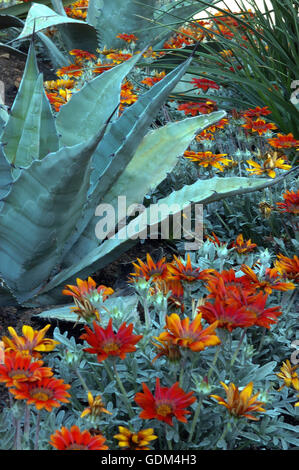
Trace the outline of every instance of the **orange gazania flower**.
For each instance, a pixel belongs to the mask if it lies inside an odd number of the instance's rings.
[[[113,414],[106,409],[105,410],[104,404],[102,400],[102,397],[99,395],[94,398],[91,393],[92,392],[88,392],[88,402],[89,406],[83,410],[83,411],[80,416],[82,418],[88,415],[90,415],[93,417],[99,416],[103,413],[109,414]]]
[[[87,17],[87,12],[89,0],[79,0],[66,7],[65,8],[66,15],[72,18],[79,19],[79,18],[84,19]]]
[[[180,104],[177,109],[183,111],[185,115],[190,115],[195,116],[201,113],[202,114],[208,114],[217,109],[217,104],[213,101],[209,100],[204,103],[202,102],[189,102]]]
[[[118,426],[119,433],[113,436],[113,437],[119,441],[118,444],[122,449],[134,450],[151,450],[148,446],[151,441],[157,439],[157,436],[154,435],[154,430],[151,428],[142,430],[135,433],[126,428],[122,426]]]
[[[136,351],[135,344],[144,336],[140,335],[136,335],[132,334],[133,328],[133,323],[127,326],[125,322],[121,325],[117,333],[113,333],[112,323],[112,319],[110,318],[108,325],[106,329],[103,328],[94,321],[93,324],[94,332],[89,327],[85,325],[86,333],[80,336],[81,339],[86,340],[91,347],[86,348],[83,350],[92,354],[97,354],[97,360],[100,362],[105,360],[110,356],[116,356],[123,360],[128,353]]]
[[[116,63],[112,63],[108,64],[109,63],[103,64],[102,64],[101,60],[98,60],[98,61],[93,68],[92,71],[95,74],[101,74],[117,65]]]
[[[257,399],[259,393],[252,396],[253,388],[253,382],[251,382],[240,392],[238,388],[234,383],[230,383],[228,387],[224,382],[220,382],[225,390],[227,395],[226,400],[220,396],[216,395],[210,395],[217,400],[219,404],[225,406],[231,415],[237,417],[245,417],[252,420],[256,420],[260,419],[250,413],[254,412],[265,412],[265,409],[261,406],[265,404]]]
[[[245,129],[249,129],[253,132],[257,132],[260,136],[261,135],[270,130],[274,130],[278,128],[272,123],[269,123],[264,120],[260,118],[258,118],[254,121],[250,118],[246,118],[246,123],[241,126],[245,128]]]
[[[83,67],[77,64],[72,64],[68,66],[66,66],[61,68],[56,71],[56,75],[60,77],[66,75],[70,77],[78,77],[82,75],[83,71]]]
[[[63,426],[60,431],[58,429],[51,437],[49,443],[54,447],[59,450],[107,450],[109,446],[103,445],[106,440],[101,434],[93,435],[92,436],[88,430],[80,431],[79,426],[73,425],[70,430]]]
[[[290,133],[286,135],[279,133],[274,138],[268,139],[268,143],[273,147],[278,148],[286,148],[286,149],[299,146],[299,140],[295,139],[292,133]]]
[[[204,168],[211,166],[216,168],[221,171],[225,171],[222,165],[227,166],[233,160],[226,158],[227,154],[214,154],[210,151],[199,152],[189,151],[184,151],[184,157],[189,159],[197,163],[201,166],[206,167]]]
[[[135,273],[129,273],[136,279],[130,279],[133,281],[139,278],[143,278],[147,281],[151,279],[155,281],[159,279],[160,280],[168,278],[168,268],[165,257],[162,258],[155,263],[151,257],[149,253],[147,253],[146,258],[146,264],[141,259],[137,258],[138,263],[132,263],[135,269]]]
[[[287,212],[291,214],[298,215],[299,213],[299,189],[297,192],[293,191],[286,191],[283,195],[284,202],[277,202],[276,204],[281,212]]]
[[[195,352],[201,351],[208,347],[217,345],[221,343],[215,332],[218,324],[217,321],[204,329],[203,328],[201,323],[202,317],[201,313],[197,314],[194,320],[190,324],[190,317],[185,317],[182,321],[178,315],[174,313],[169,316],[166,316],[166,326],[164,327],[167,331],[160,334],[159,338],[163,340],[171,341],[183,348],[187,348]]]
[[[60,407],[62,403],[66,403],[70,401],[67,399],[71,396],[67,391],[71,386],[64,383],[62,379],[57,379],[53,377],[43,377],[42,379],[36,382],[15,382],[15,388],[10,388],[10,392],[14,395],[15,399],[23,399],[27,401],[27,404],[34,404],[37,410],[45,409],[50,412],[56,407]]]
[[[146,84],[147,86],[151,87],[156,83],[162,80],[165,76],[166,75],[164,71],[157,73],[153,76],[149,77],[147,77],[141,81],[142,84]]]
[[[71,98],[72,94],[72,91],[68,88],[60,88],[57,93],[46,92],[46,95],[50,103],[54,108],[56,112],[59,112],[62,105],[66,104]]]
[[[123,53],[119,52],[117,53],[113,52],[107,55],[108,60],[109,59],[114,60],[112,61],[118,64],[123,62],[131,58],[132,56],[132,54],[128,53]]]
[[[75,83],[75,81],[70,79],[65,80],[63,79],[57,79],[59,80],[54,80],[46,81],[45,80],[44,85],[47,90],[54,90],[58,91],[61,88],[66,89],[70,89],[74,87]]]
[[[293,258],[289,258],[281,254],[277,254],[277,259],[274,264],[275,267],[281,275],[281,276],[285,278],[294,280],[294,282],[299,282],[299,258],[295,254]]]
[[[243,234],[239,234],[236,239],[236,240],[231,243],[230,247],[235,249],[239,254],[246,254],[254,250],[257,246],[256,244],[251,242],[251,239],[245,241],[243,237]]]
[[[88,61],[92,60],[96,60],[97,58],[94,54],[90,53],[90,52],[79,49],[74,49],[70,51],[69,50],[69,54],[75,56],[76,60],[76,61],[80,62],[84,60]]]
[[[294,389],[298,391],[299,389],[299,378],[297,372],[295,372],[298,367],[298,365],[292,366],[291,365],[289,360],[286,360],[283,364],[281,368],[279,373],[275,373],[279,378],[283,379],[284,383],[283,384],[278,390],[279,391],[286,386],[289,388],[289,387],[293,387]]]
[[[252,287],[255,291],[255,289],[259,289],[268,294],[271,294],[273,290],[284,291],[291,290],[295,288],[294,284],[290,282],[289,283],[281,281],[281,277],[276,268],[266,268],[265,273],[264,279],[260,279],[257,275],[251,268],[244,264],[241,266],[241,270],[246,275],[242,277],[245,287]]]
[[[139,39],[133,34],[128,34],[122,33],[124,34],[118,34],[116,37],[121,39],[128,43],[135,42]]]
[[[143,410],[139,416],[144,419],[157,419],[173,426],[173,418],[175,417],[178,421],[187,422],[186,415],[191,413],[185,409],[196,401],[195,395],[193,397],[193,392],[185,393],[183,389],[179,387],[178,381],[169,388],[160,386],[160,379],[156,377],[156,383],[155,394],[153,395],[145,383],[142,382],[143,392],[138,392],[135,396],[135,401]]]
[[[44,338],[45,335],[51,325],[47,324],[42,330],[36,331],[31,327],[23,324],[22,330],[23,336],[18,336],[16,332],[13,327],[8,327],[8,330],[12,338],[5,336],[1,337],[3,342],[6,350],[12,350],[21,352],[24,355],[30,355],[34,357],[41,358],[41,352],[47,352],[52,351],[59,342],[52,339]]]
[[[173,339],[164,338],[163,333],[158,336],[159,337],[154,337],[154,338],[158,343],[153,342],[153,344],[156,348],[157,350],[157,354],[152,361],[153,363],[159,358],[163,356],[167,357],[170,362],[176,362],[180,360],[181,358],[181,354],[180,347],[171,340]]]
[[[77,286],[71,285],[66,285],[67,289],[65,289],[61,292],[65,295],[68,295],[78,299],[79,301],[85,298],[91,297],[95,294],[100,294],[105,301],[108,296],[113,294],[115,292],[112,288],[101,285],[97,286],[96,282],[90,277],[86,280],[81,280],[80,278],[76,278]]]
[[[0,382],[5,383],[6,387],[13,387],[16,382],[34,382],[40,380],[44,377],[50,377],[54,374],[50,367],[43,367],[43,361],[39,360],[33,362],[33,358],[29,355],[24,356],[23,354],[17,351],[9,350],[5,352],[4,363],[0,365]]]
[[[168,264],[168,279],[173,280],[184,281],[189,282],[193,282],[197,280],[205,280],[209,274],[212,270],[210,269],[202,270],[199,268],[193,268],[190,256],[188,253],[187,258],[185,263],[174,254],[174,261]]]
[[[191,82],[190,83],[195,85],[196,88],[204,90],[205,92],[209,89],[219,89],[220,87],[218,84],[213,81],[208,79],[202,78],[201,79],[193,78]]]
[[[244,111],[242,113],[245,118],[249,118],[256,117],[265,116],[271,114],[271,112],[268,108],[267,106],[263,107],[256,106],[258,107]]]

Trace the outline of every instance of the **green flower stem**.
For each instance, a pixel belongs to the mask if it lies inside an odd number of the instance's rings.
[[[83,378],[77,366],[75,370],[77,376],[79,379],[84,389],[88,392],[89,392],[89,390],[84,379]]]
[[[222,433],[218,440],[217,441],[213,450],[217,450],[217,445],[220,441],[224,439],[227,433],[231,428],[231,425],[230,420],[229,420],[224,428]]]
[[[167,425],[165,422],[165,437],[167,442],[168,450],[172,450],[172,444],[171,440],[167,439]]]
[[[245,337],[247,329],[245,327],[243,331],[237,347],[231,360],[230,366],[232,367],[235,361],[240,350],[240,349]]]
[[[30,405],[26,405],[25,407],[24,422],[24,427],[23,436],[24,440],[25,448],[29,448],[29,442],[30,424]]]
[[[133,418],[134,416],[134,412],[131,405],[129,400],[125,389],[116,368],[116,363],[114,360],[113,367],[114,377],[122,394],[124,401],[126,404],[130,418]]]
[[[191,427],[188,439],[188,443],[190,443],[192,439],[195,428],[199,417],[200,412],[203,399],[203,395],[199,400],[197,407],[195,411],[191,426]]]
[[[213,369],[217,361],[218,357],[220,353],[221,347],[221,345],[219,345],[216,349],[214,356],[213,361],[210,367],[208,372],[207,377],[208,384],[213,371]]]
[[[38,410],[37,415],[37,419],[36,426],[35,435],[34,450],[38,450],[39,435],[40,427],[40,410]]]

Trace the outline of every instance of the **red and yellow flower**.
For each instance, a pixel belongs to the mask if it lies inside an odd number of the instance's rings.
[[[216,395],[210,395],[217,400],[219,404],[225,406],[230,414],[235,417],[245,417],[249,419],[257,421],[259,419],[251,413],[256,412],[262,413],[266,411],[263,407],[264,403],[257,400],[259,393],[252,395],[253,391],[253,381],[244,387],[242,391],[239,391],[239,388],[232,382],[227,386],[224,382],[220,382],[224,389],[226,393],[226,400],[220,396]]]
[[[131,58],[132,56],[132,54],[131,53],[113,52],[111,53],[110,53],[106,56],[107,58],[112,60],[114,63],[119,64]]]
[[[122,426],[118,426],[119,433],[113,436],[113,437],[119,441],[118,444],[120,448],[130,450],[151,450],[148,446],[152,440],[158,439],[156,435],[154,435],[154,430],[151,428],[146,429],[135,432],[130,431],[129,429]]]
[[[278,148],[288,149],[299,146],[299,140],[295,139],[292,133],[290,133],[286,135],[279,133],[273,138],[268,139],[268,143],[273,147]]]
[[[186,115],[190,115],[195,116],[199,114],[208,114],[212,112],[217,109],[217,104],[213,101],[209,100],[204,103],[202,102],[191,102],[183,103],[179,104],[178,109],[180,111],[184,111],[185,116]]]
[[[92,436],[88,430],[80,431],[79,426],[73,425],[70,430],[65,427],[62,427],[61,430],[57,430],[55,434],[51,435],[49,443],[55,448],[59,450],[107,450],[108,446],[104,445],[106,438],[104,438],[102,434],[93,435]]]
[[[16,382],[35,382],[40,380],[44,377],[49,377],[53,376],[53,370],[49,367],[43,367],[43,361],[39,360],[33,361],[32,356],[28,355],[25,356],[21,353],[17,351],[11,350],[6,350],[4,357],[4,363],[0,365],[0,382],[5,383],[6,387],[11,387],[15,386]]]
[[[69,54],[75,57],[76,61],[76,63],[80,63],[83,61],[87,61],[96,60],[97,58],[95,54],[90,53],[90,52],[79,49],[74,49],[70,51],[69,50]]]
[[[252,132],[256,132],[260,135],[262,135],[270,130],[274,130],[278,128],[272,123],[267,122],[261,118],[257,118],[254,122],[251,118],[246,118],[246,123],[241,126],[245,128],[246,129],[248,129],[252,131]]]
[[[247,240],[244,240],[243,234],[239,234],[236,239],[237,240],[233,241],[230,245],[230,248],[234,248],[239,254],[246,254],[253,251],[257,246],[256,244],[251,242],[251,239]]]
[[[277,260],[275,261],[274,266],[283,278],[292,279],[295,283],[299,282],[299,260],[298,256],[294,255],[292,259],[281,254],[277,255]]]
[[[143,392],[138,392],[135,396],[135,401],[143,410],[139,416],[144,419],[156,419],[172,426],[173,424],[173,418],[175,418],[179,421],[183,422],[187,422],[186,415],[191,413],[186,408],[193,404],[196,400],[193,392],[185,393],[183,389],[179,387],[179,383],[177,382],[170,387],[160,387],[160,378],[156,378],[156,386],[154,396],[151,392],[146,384],[142,382]]]
[[[122,34],[118,34],[116,37],[121,39],[128,43],[135,42],[139,39],[133,34],[128,34],[124,33]]]
[[[256,316],[253,312],[249,311],[238,303],[234,301],[234,296],[226,297],[225,302],[221,298],[217,297],[213,302],[205,302],[205,304],[198,307],[198,312],[201,313],[203,318],[210,324],[212,324],[217,321],[218,323],[217,327],[226,329],[231,332],[237,328],[247,328],[254,325],[256,320]],[[231,304],[228,300],[232,300]]]
[[[84,349],[84,351],[97,355],[97,360],[100,362],[105,360],[110,356],[118,357],[123,360],[127,354],[136,351],[135,345],[144,336],[140,335],[136,335],[132,334],[133,328],[133,323],[127,326],[125,322],[121,325],[117,333],[114,333],[112,325],[112,319],[110,318],[108,325],[106,329],[102,327],[94,321],[93,324],[94,332],[89,327],[85,325],[86,333],[80,336],[81,339],[86,340],[90,347]]]
[[[193,268],[190,255],[188,253],[185,263],[174,254],[174,261],[168,264],[168,279],[173,280],[189,282],[193,282],[199,280],[205,280],[209,278],[209,274],[214,271],[210,269],[202,270],[199,268]]]
[[[224,171],[223,166],[228,166],[233,160],[226,158],[227,154],[214,154],[210,151],[199,152],[189,151],[184,151],[184,157],[190,160],[195,162],[199,165],[206,168],[210,166],[216,168],[222,172]]]
[[[265,273],[264,279],[260,279],[254,271],[248,266],[243,264],[241,267],[242,272],[246,275],[242,277],[244,282],[244,286],[250,289],[250,288],[261,290],[267,294],[271,294],[273,290],[284,291],[295,289],[295,285],[290,282],[282,282],[280,274],[276,268],[266,268]]]
[[[195,85],[196,88],[204,90],[205,92],[209,89],[217,89],[217,91],[220,87],[217,83],[211,80],[204,78],[199,79],[195,78],[194,77],[190,83]]]
[[[99,395],[94,398],[90,391],[89,393],[88,391],[88,402],[89,406],[88,407],[84,409],[80,416],[82,418],[88,415],[92,417],[100,416],[102,413],[111,414],[105,407],[101,396]]]
[[[245,118],[249,118],[265,116],[266,116],[272,113],[271,112],[268,108],[267,106],[263,107],[261,107],[257,106],[257,107],[243,111],[242,114]]]
[[[83,69],[81,65],[77,64],[72,64],[68,66],[65,66],[57,70],[56,73],[57,76],[62,77],[65,75],[69,77],[80,77],[83,73]]]
[[[62,403],[69,403],[68,399],[71,395],[66,391],[70,388],[70,385],[64,383],[62,379],[58,379],[53,377],[44,377],[36,382],[15,382],[15,388],[10,388],[10,392],[14,395],[15,399],[19,399],[26,400],[28,405],[34,404],[38,411],[39,410],[44,409],[51,412],[53,408],[60,407]]]
[[[283,195],[284,202],[277,202],[276,204],[281,212],[287,212],[294,215],[298,215],[299,213],[299,189],[297,192],[293,191],[286,191]]]
[[[30,355],[37,358],[41,357],[41,352],[47,352],[52,351],[59,342],[44,337],[51,325],[47,324],[42,330],[37,331],[33,330],[32,326],[23,325],[22,330],[23,336],[19,336],[16,332],[13,327],[8,327],[8,330],[12,338],[3,335],[2,340],[6,350],[20,351],[24,355]]]
[[[172,339],[164,338],[163,333],[157,337],[153,338],[157,341],[157,343],[153,342],[153,344],[156,348],[156,350],[157,354],[152,361],[153,363],[159,358],[164,356],[171,362],[178,362],[181,358],[182,357],[180,348],[177,344],[172,341]]]
[[[135,272],[129,274],[134,277],[130,281],[134,281],[139,278],[143,278],[147,281],[151,280],[155,281],[160,280],[164,280],[168,278],[168,266],[166,262],[166,258],[164,257],[159,260],[155,263],[149,253],[147,253],[146,258],[146,263],[141,260],[142,259],[137,258],[137,263],[132,263],[135,269]]]
[[[150,87],[151,87],[163,79],[165,76],[166,75],[164,71],[163,71],[159,73],[155,73],[155,75],[150,77],[147,77],[141,81],[141,83],[146,85]]]
[[[94,293],[98,293],[102,296],[103,300],[107,299],[109,295],[111,295],[115,292],[112,288],[101,285],[97,286],[96,282],[89,276],[87,280],[82,280],[79,278],[76,279],[77,286],[73,285],[66,285],[67,289],[62,290],[62,294],[71,296],[79,300],[79,301],[90,296],[94,295]]]
[[[218,325],[217,321],[205,328],[204,329],[201,322],[202,320],[202,313],[197,314],[194,320],[190,324],[190,319],[188,316],[182,319],[176,314],[174,313],[169,316],[166,316],[166,326],[163,328],[167,331],[161,333],[159,337],[162,340],[169,341],[183,348],[187,348],[195,352],[201,351],[208,347],[217,345],[221,343],[215,332]]]

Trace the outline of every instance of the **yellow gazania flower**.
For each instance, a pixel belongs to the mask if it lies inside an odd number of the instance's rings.
[[[287,386],[288,387],[292,387],[296,390],[299,390],[299,378],[297,372],[295,372],[298,366],[291,366],[290,361],[286,360],[283,364],[280,370],[281,372],[275,374],[280,378],[284,380],[284,384],[280,387],[278,391],[280,391],[283,387]]]
[[[288,170],[292,168],[292,166],[285,163],[283,156],[278,156],[277,151],[272,154],[267,154],[265,159],[262,165],[252,160],[247,160],[248,164],[254,167],[246,170],[251,172],[256,175],[262,175],[266,173],[269,177],[274,178],[276,177],[275,169],[281,169]]]
[[[184,157],[190,159],[190,160],[195,162],[199,165],[205,167],[205,168],[210,166],[214,167],[218,169],[222,172],[224,169],[222,165],[226,166],[233,160],[226,158],[227,154],[214,154],[210,151],[201,152],[185,151],[184,153]]]
[[[66,89],[70,89],[74,87],[75,81],[70,79],[59,79],[57,80],[46,81],[45,80],[44,85],[47,90],[57,90],[57,91],[61,88]]]
[[[59,342],[52,339],[44,338],[45,335],[51,325],[47,324],[42,330],[37,331],[33,330],[32,326],[23,325],[22,330],[23,336],[19,336],[16,332],[13,327],[8,327],[8,330],[12,338],[8,338],[7,336],[3,336],[2,339],[6,350],[10,350],[19,351],[26,356],[28,354],[34,357],[41,357],[40,352],[47,352],[52,351]]]
[[[119,434],[112,436],[119,441],[119,447],[134,450],[150,450],[148,446],[151,441],[157,439],[157,435],[154,435],[154,430],[151,428],[147,429],[134,433],[128,429],[122,426],[118,426]]]
[[[82,418],[88,415],[91,415],[92,417],[99,416],[103,413],[109,414],[113,414],[106,409],[105,408],[102,399],[103,398],[99,395],[94,398],[93,397],[91,393],[92,392],[88,392],[88,401],[89,407],[85,408],[82,413],[80,417]]]
[[[224,382],[220,382],[226,392],[227,397],[227,401],[223,398],[217,395],[209,395],[217,400],[219,404],[225,406],[228,410],[230,414],[236,417],[245,417],[252,420],[256,420],[260,419],[250,414],[252,412],[265,412],[266,410],[262,408],[263,402],[257,400],[259,393],[252,396],[253,386],[253,382],[251,382],[240,392],[238,388],[234,383],[230,383],[228,387]]]

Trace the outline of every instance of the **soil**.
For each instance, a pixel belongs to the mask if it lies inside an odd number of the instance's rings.
[[[24,57],[9,53],[3,51],[0,55],[0,80],[4,83],[5,89],[5,105],[11,108],[19,87],[23,74],[25,66],[26,60],[25,54]],[[43,73],[44,80],[53,80],[58,79],[51,67],[51,63],[38,59],[38,63],[39,71]]]

